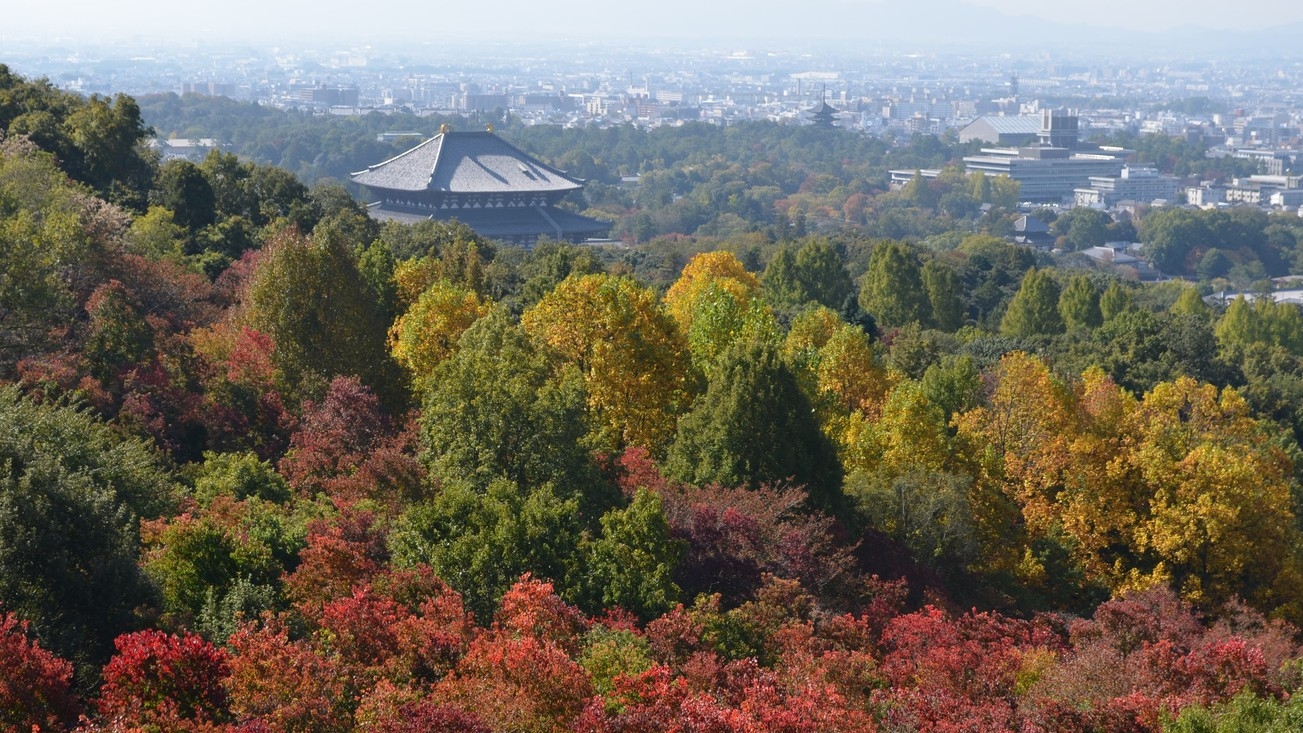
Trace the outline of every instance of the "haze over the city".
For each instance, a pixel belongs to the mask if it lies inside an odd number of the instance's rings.
[[[815,0],[801,4],[768,0],[703,4],[683,0],[617,5],[596,0],[562,0],[550,3],[504,0],[488,5],[472,3],[433,3],[396,0],[360,5],[339,0],[267,3],[250,0],[204,0],[164,10],[143,0],[100,3],[83,0],[54,0],[50,2],[18,4],[7,9],[8,21],[0,33],[3,40],[113,40],[149,37],[188,41],[238,41],[385,40],[439,44],[516,39],[540,41],[665,40],[910,41],[923,40],[974,45],[1025,44],[1030,34],[1052,41],[1094,42],[1129,34],[1224,32],[1251,33],[1303,22],[1303,4],[1288,0],[1264,0],[1247,9],[1215,0],[1106,0],[1077,4],[1049,4],[1028,0],[939,0],[910,4],[871,0]]]

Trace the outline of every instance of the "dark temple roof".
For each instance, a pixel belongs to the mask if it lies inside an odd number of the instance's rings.
[[[520,207],[424,211],[386,208],[380,205],[371,205],[370,210],[372,217],[382,221],[389,220],[411,223],[429,219],[440,220],[457,220],[469,226],[482,236],[492,239],[546,236],[561,240],[569,240],[608,236],[611,224],[550,206]]]
[[[400,191],[422,191],[429,190],[452,193],[564,192],[582,188],[582,182],[531,157],[491,132],[444,132],[395,157],[351,175],[353,181],[368,187]]]

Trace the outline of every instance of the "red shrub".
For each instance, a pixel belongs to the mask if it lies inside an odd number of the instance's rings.
[[[227,683],[231,710],[241,724],[252,725],[256,721],[264,730],[277,732],[327,733],[350,730],[353,696],[349,690],[347,673],[337,661],[317,655],[306,643],[291,641],[281,622],[269,619],[264,626],[249,625],[232,636],[229,643],[233,651]]]
[[[300,553],[300,566],[284,580],[285,593],[308,619],[318,619],[322,607],[331,600],[352,595],[353,589],[366,583],[388,562],[386,535],[374,514],[366,511],[346,510],[332,520],[317,520],[309,524],[307,545]]]
[[[581,612],[563,601],[555,594],[551,583],[532,579],[527,572],[503,597],[500,608],[495,615],[494,629],[514,637],[529,636],[555,645],[572,656],[577,653],[581,635],[589,625]]]
[[[76,698],[70,688],[73,669],[71,664],[42,648],[28,636],[28,623],[7,612],[0,615],[0,686],[0,730],[32,730],[38,728],[57,729],[76,718],[78,706]]]
[[[219,723],[228,719],[227,695],[222,683],[230,672],[226,652],[196,635],[187,633],[177,636],[157,631],[142,631],[121,636],[115,640],[116,654],[104,668],[102,685],[97,705],[101,715],[119,725],[136,726],[153,726],[168,730],[184,722],[201,723]]]
[[[594,691],[587,673],[558,646],[532,636],[512,637],[496,631],[476,639],[452,675],[437,686],[434,696],[462,710],[474,713],[496,730],[564,731],[581,712]]]

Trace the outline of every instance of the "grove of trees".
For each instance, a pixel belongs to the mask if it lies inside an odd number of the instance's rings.
[[[1004,185],[959,175],[863,198],[859,227],[822,226],[764,202],[768,228],[620,248],[495,245],[457,223],[378,224],[339,186],[308,187],[283,169],[218,153],[200,165],[151,161],[132,100],[81,99],[3,72],[0,82],[0,600],[0,729],[30,731],[1134,731],[1285,730],[1298,726],[1303,661],[1303,315],[1269,299],[1210,306],[1193,283],[1145,285],[1007,244],[966,210]],[[1226,256],[1292,259],[1286,224],[1238,214],[1195,220],[1161,212],[1139,223],[1175,261],[1192,261],[1175,231],[1203,225]],[[765,164],[757,154],[723,164],[708,206],[744,206]],[[689,150],[715,134],[751,149],[765,129],[686,129],[657,143]],[[850,184],[806,171],[808,202]],[[866,140],[814,141],[802,130],[789,143],[855,152]],[[1061,235],[1089,242],[1099,223],[1080,219]],[[923,225],[884,236],[900,215]],[[668,169],[647,168],[646,193]]]

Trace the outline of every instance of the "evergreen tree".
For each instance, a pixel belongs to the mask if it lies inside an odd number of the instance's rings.
[[[935,327],[942,331],[953,332],[962,327],[964,322],[964,305],[962,299],[962,285],[954,269],[939,260],[931,259],[924,265],[922,272],[922,278],[926,289]]]
[[[861,306],[876,318],[878,326],[886,328],[899,327],[915,321],[926,327],[932,324],[932,314],[927,292],[924,286],[918,260],[907,244],[894,241],[884,241],[875,246],[870,257],[868,268],[861,285],[860,296]]]
[[[682,420],[666,461],[666,472],[683,481],[696,484],[746,485],[752,487],[789,479],[806,486],[813,503],[825,509],[839,510],[842,504],[840,468],[833,447],[820,430],[809,401],[799,388],[795,377],[781,359],[778,349],[768,342],[749,341],[736,344],[721,357],[721,363],[706,392]]]
[[[1058,306],[1060,314],[1066,326],[1070,328],[1082,327],[1095,329],[1102,324],[1103,320],[1099,302],[1100,294],[1088,276],[1078,275],[1070,279],[1068,285],[1061,294]]]
[[[811,238],[796,252],[795,263],[798,276],[804,291],[804,300],[811,300],[830,308],[839,307],[846,297],[854,291],[854,286],[845,268],[843,255],[837,246],[822,238]]]
[[[194,233],[205,227],[215,223],[217,215],[216,201],[213,189],[203,170],[193,163],[183,160],[174,160],[163,165],[159,170],[154,189],[151,193],[151,202],[165,207],[173,212],[175,223]]]
[[[467,606],[483,621],[491,617],[501,598],[526,571],[555,583],[564,595],[575,599],[579,592],[579,549],[582,530],[577,497],[562,498],[549,483],[530,489],[498,477],[482,489],[461,481],[449,481],[434,498],[412,506],[399,520],[389,540],[395,564],[408,567],[425,564],[463,596]]]
[[[594,521],[612,500],[605,492],[589,452],[581,444],[587,430],[583,377],[573,366],[557,372],[547,355],[538,349],[500,306],[478,321],[462,337],[457,351],[434,370],[420,423],[424,459],[439,482],[459,481],[482,492],[494,481],[502,478],[526,490],[550,483],[564,500],[577,495],[585,502],[581,506]]]
[[[1133,306],[1132,296],[1127,289],[1115,280],[1104,291],[1100,297],[1100,308],[1103,321],[1109,321],[1130,310]]]
[[[1024,277],[1019,290],[1011,301],[1001,323],[1000,334],[1017,338],[1061,333],[1064,329],[1064,323],[1058,308],[1060,289],[1048,270],[1032,269]]]
[[[38,405],[21,398],[16,388],[0,388],[0,569],[0,606],[28,620],[43,645],[77,664],[80,674],[92,673],[110,656],[114,637],[131,629],[135,609],[151,600],[151,592],[140,571],[138,530],[140,518],[152,519],[173,510],[175,486],[145,443],[121,438],[112,428],[73,408]]]
[[[601,518],[602,536],[588,547],[588,567],[594,608],[620,607],[632,612],[646,621],[669,611],[678,598],[680,590],[671,578],[684,551],[683,543],[673,537],[664,513],[661,496],[646,489],[639,489],[626,509],[613,509]]]
[[[805,302],[807,295],[804,285],[797,270],[796,257],[790,245],[783,244],[778,249],[766,268],[761,279],[761,289],[768,303],[776,309],[794,309]]]

